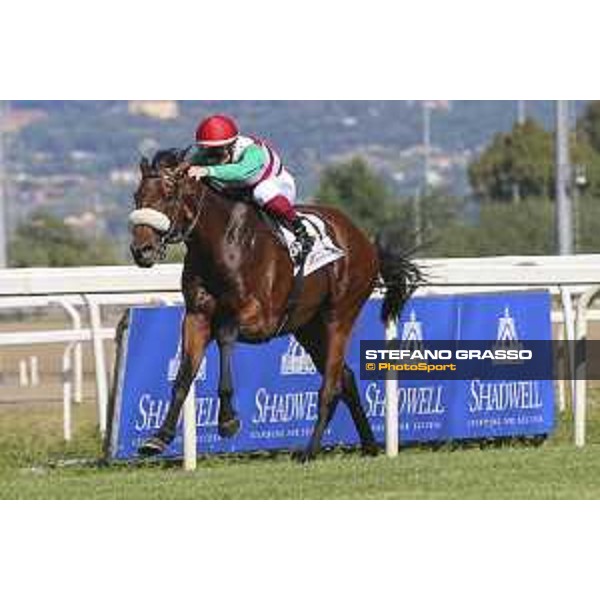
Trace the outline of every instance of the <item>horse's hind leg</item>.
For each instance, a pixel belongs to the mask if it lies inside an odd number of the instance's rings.
[[[322,376],[324,375],[326,363],[326,351],[327,333],[326,326],[318,316],[313,321],[303,327],[295,332],[295,336],[298,341],[310,356],[316,368]],[[334,415],[340,396],[334,397],[334,403],[330,412],[328,425]]]
[[[234,394],[232,364],[232,356],[235,343],[238,337],[238,327],[233,323],[229,323],[218,326],[216,336],[220,354],[220,369],[219,388],[218,392],[220,401],[218,419],[218,427],[219,435],[223,438],[230,438],[235,436],[238,432],[240,428],[240,422],[233,407],[232,398]]]
[[[326,429],[334,415],[338,403],[340,399],[347,405],[359,436],[364,454],[369,455],[376,455],[379,451],[373,432],[361,402],[359,393],[354,374],[348,365],[344,364],[341,377],[341,385],[331,401],[325,425],[322,431]],[[316,367],[323,376],[325,377],[328,344],[327,346],[328,332],[327,326],[318,319],[296,332],[296,337],[310,355]],[[304,459],[306,453],[302,453],[299,458]]]
[[[321,358],[322,366],[323,381],[319,394],[318,418],[308,445],[304,451],[294,456],[304,463],[315,458],[321,447],[322,438],[326,429],[332,418],[339,399],[342,394],[342,376],[346,347],[350,330],[336,321],[324,325],[325,336],[317,339],[319,344],[326,342],[325,356]],[[318,357],[322,355],[315,351],[315,343],[308,340],[310,333],[305,330],[297,333],[300,340],[311,354],[315,353]]]
[[[173,388],[170,406],[164,421],[158,433],[144,442],[137,451],[141,456],[148,457],[158,455],[165,451],[175,437],[177,424],[184,403],[203,359],[205,351],[211,337],[211,328],[209,319],[203,314],[192,314],[186,313],[182,325],[182,352],[180,368]]]

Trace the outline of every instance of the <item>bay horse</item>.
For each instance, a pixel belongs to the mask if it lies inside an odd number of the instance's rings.
[[[340,400],[346,404],[358,433],[364,455],[376,455],[379,449],[361,402],[354,374],[345,361],[346,347],[355,322],[381,277],[386,287],[381,317],[385,321],[397,315],[420,281],[420,270],[390,240],[378,239],[375,244],[339,210],[329,207],[303,206],[301,211],[323,218],[333,240],[346,256],[305,278],[294,311],[286,315],[295,279],[292,259],[256,206],[246,200],[231,198],[206,183],[187,176],[182,152],[170,150],[159,152],[151,162],[143,157],[140,164],[141,180],[134,196],[136,209],[129,215],[132,234],[131,253],[138,267],[149,268],[163,258],[168,244],[184,242],[187,248],[181,282],[185,306],[181,335],[182,360],[172,391],[170,407],[158,432],[139,447],[139,454],[146,457],[162,454],[173,440],[181,410],[210,342],[217,341],[220,359],[218,431],[222,437],[233,437],[241,427],[232,400],[234,394],[231,361],[233,346],[238,341],[259,344],[281,335],[293,334],[310,356],[322,377],[318,406],[318,416],[308,446],[293,456],[302,462],[313,459],[320,450],[322,437]]]

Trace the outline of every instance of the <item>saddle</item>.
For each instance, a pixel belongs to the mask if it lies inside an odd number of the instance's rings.
[[[287,242],[282,227],[293,233],[288,223],[280,219],[278,219],[273,215],[261,207],[256,206],[260,218],[267,226],[270,229],[277,240],[284,248],[288,248]]]

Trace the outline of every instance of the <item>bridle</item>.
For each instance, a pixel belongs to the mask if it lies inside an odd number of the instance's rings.
[[[202,186],[200,198],[194,202],[196,209],[196,213],[188,225],[184,228],[178,230],[176,220],[172,219],[162,212],[151,208],[143,208],[134,210],[130,215],[129,221],[132,226],[141,225],[149,226],[159,234],[159,240],[156,255],[157,260],[162,262],[166,257],[168,246],[186,243],[190,238],[201,217],[205,203],[207,192],[206,186]],[[165,198],[166,202],[171,202],[179,204],[179,212],[186,201],[176,193]],[[162,223],[166,219],[169,224],[168,228],[164,229],[156,224],[159,219]],[[148,179],[164,177],[160,173],[147,175]],[[175,190],[179,182],[175,182]]]

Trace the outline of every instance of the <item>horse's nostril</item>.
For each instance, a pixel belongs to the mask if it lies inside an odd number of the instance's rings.
[[[137,246],[132,244],[130,247],[132,253],[136,255],[140,255],[145,254],[152,250],[152,246],[150,244],[146,244]]]
[[[130,247],[131,254],[135,260],[146,260],[151,259],[154,252],[154,247],[150,244],[144,244],[140,246],[136,246],[132,244]]]

